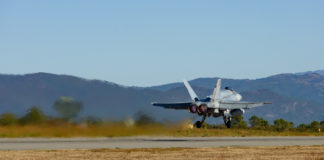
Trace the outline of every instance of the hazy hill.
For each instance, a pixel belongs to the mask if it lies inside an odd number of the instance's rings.
[[[35,73],[37,74],[19,75],[0,75],[0,112],[12,112],[20,115],[25,113],[32,105],[40,106],[47,114],[54,115],[53,104],[56,99],[62,96],[72,97],[83,102],[84,104],[84,109],[81,115],[90,115],[114,119],[121,119],[127,116],[131,116],[135,113],[143,110],[149,112],[154,112],[154,108],[151,107],[150,103],[154,100],[159,99],[164,100],[166,96],[160,92],[149,89],[138,90],[134,88],[121,86],[113,83],[95,80],[88,80],[76,77],[64,75],[58,75],[43,73]]]
[[[314,73],[324,76],[324,70],[318,70],[314,71],[309,71],[305,72],[295,73],[298,75],[302,75],[307,74]]]
[[[151,106],[151,102],[156,101],[162,101],[173,102],[190,100],[189,96],[182,83],[167,84],[167,85],[143,88],[123,86],[105,81],[93,80],[88,80],[72,76],[43,73],[35,73],[37,74],[19,75],[0,75],[0,112],[12,112],[21,115],[25,113],[27,109],[33,105],[40,106],[48,115],[56,115],[52,106],[55,100],[61,96],[68,96],[84,102],[84,109],[81,116],[89,115],[112,119],[121,119],[132,116],[139,111],[143,111],[150,114],[161,120],[174,121],[193,116],[186,111],[167,110]],[[303,122],[307,123],[313,120],[324,120],[324,104],[324,77],[318,74],[308,73],[303,75],[289,74],[283,74],[255,80],[245,80],[224,79],[223,86],[230,86],[242,93],[244,100],[263,101],[270,101],[274,104],[247,111],[246,117],[255,114],[270,120],[280,118],[284,118],[299,123]],[[202,97],[211,94],[214,85],[216,84],[217,78],[199,78],[190,82],[198,95]]]

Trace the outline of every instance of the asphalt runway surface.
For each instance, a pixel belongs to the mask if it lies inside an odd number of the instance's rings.
[[[211,147],[234,146],[293,146],[298,145],[302,146],[313,145],[324,145],[324,137],[126,137],[122,138],[0,138],[0,150],[46,150],[69,149],[95,149],[108,148],[112,149],[117,148],[158,148],[181,147],[197,148],[204,147]]]

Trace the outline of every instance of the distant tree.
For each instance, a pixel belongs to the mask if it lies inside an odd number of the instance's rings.
[[[302,131],[300,132],[307,131],[309,129],[309,125],[303,124],[299,124],[301,125],[298,125],[296,129],[298,130],[296,131]]]
[[[294,124],[293,126],[293,122],[290,122],[283,119],[279,119],[274,121],[274,125],[273,126],[276,131],[285,131],[290,129],[293,128]]]
[[[40,107],[34,106],[33,107],[29,109],[27,114],[19,120],[23,124],[41,124],[45,122],[47,118],[46,116],[41,109],[38,108]]]
[[[269,122],[268,121],[263,119],[264,118],[260,118],[260,127],[266,129],[264,128],[269,128]]]
[[[310,127],[309,127],[312,131],[317,132],[319,128],[320,130],[321,127],[320,122],[316,121],[313,121],[310,125]]]
[[[103,123],[103,120],[97,117],[91,116],[87,116],[89,117],[85,118],[85,123],[88,125],[99,125]]]
[[[260,118],[256,116],[252,116],[249,120],[249,122],[251,126],[252,127],[254,128],[265,129],[269,127],[269,125],[268,121],[267,121],[262,118]]]
[[[256,127],[260,126],[259,121],[259,117],[258,117],[254,115],[255,116],[250,117],[249,122],[251,126],[252,127]]]
[[[68,97],[60,97],[54,104],[54,108],[57,112],[60,118],[64,118],[63,119],[68,121],[74,118],[76,118],[79,113],[82,109],[83,108],[83,104],[81,102],[75,101],[72,98]]]
[[[322,133],[324,130],[324,121],[322,121],[320,122]]]
[[[248,127],[247,122],[244,121],[243,116],[239,115],[240,116],[233,116],[232,119],[231,123],[232,127],[237,128],[246,128]]]
[[[5,126],[17,124],[18,120],[14,114],[6,113],[5,113],[1,115],[0,118],[0,125],[4,125]]]

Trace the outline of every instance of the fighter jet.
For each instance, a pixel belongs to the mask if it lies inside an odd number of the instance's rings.
[[[245,109],[250,109],[256,107],[262,106],[265,104],[272,104],[269,102],[246,102],[242,101],[242,96],[238,93],[229,87],[225,87],[225,89],[221,91],[221,79],[218,79],[216,86],[211,96],[209,96],[204,99],[200,99],[186,80],[184,80],[184,84],[187,89],[192,100],[192,102],[170,103],[159,103],[153,102],[152,104],[155,106],[163,107],[167,109],[189,110],[190,113],[197,114],[202,117],[202,120],[195,123],[196,128],[200,128],[203,123],[206,119],[206,117],[212,116],[216,118],[222,116],[225,124],[227,128],[231,127],[232,116],[242,115],[245,113]]]

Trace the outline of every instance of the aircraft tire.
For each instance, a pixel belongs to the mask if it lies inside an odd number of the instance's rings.
[[[201,128],[202,124],[201,121],[197,121],[195,124],[196,129],[197,128]]]
[[[231,128],[231,121],[229,120],[226,124],[227,129],[228,128]]]

